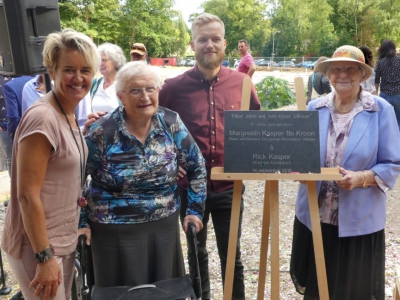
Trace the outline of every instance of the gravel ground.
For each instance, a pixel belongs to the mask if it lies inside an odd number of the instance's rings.
[[[246,191],[244,196],[245,202],[245,208],[242,229],[243,231],[241,240],[243,264],[245,269],[246,291],[246,299],[256,299],[257,293],[261,235],[263,203],[264,181],[245,181]],[[289,272],[292,232],[294,216],[294,207],[298,183],[291,181],[280,181],[279,201],[280,235],[280,299],[294,300],[303,298],[296,293],[290,278]],[[400,182],[397,181],[395,188],[388,192],[387,205],[386,250],[386,289],[387,299],[392,299],[392,288],[394,287],[395,275],[395,265],[399,264],[400,244],[400,229],[398,218],[400,211],[398,204],[398,197],[400,190]],[[223,299],[223,295],[218,253],[213,232],[212,223],[210,222],[208,245],[210,260],[210,273],[213,299]],[[270,261],[268,257],[267,266],[267,276],[264,299],[270,299]]]
[[[246,292],[248,300],[256,299],[257,291],[262,221],[264,181],[245,181],[246,187],[245,198],[245,208],[242,229],[242,257],[245,270]],[[296,300],[302,298],[295,291],[289,275],[289,268],[291,248],[292,229],[294,217],[294,207],[298,183],[291,181],[280,181],[279,197],[280,237],[280,299]],[[387,216],[386,239],[386,289],[387,299],[392,299],[392,291],[395,279],[395,265],[399,264],[400,246],[400,226],[398,220],[400,213],[400,207],[396,202],[400,193],[400,182],[398,181],[393,189],[387,193]],[[208,237],[208,245],[210,265],[210,276],[213,299],[218,300],[223,299],[220,266],[213,228],[210,219]],[[257,72],[254,81],[258,81],[269,74],[284,78],[293,83],[294,76],[301,76],[306,80],[308,74],[296,72],[287,73],[267,72]],[[0,299],[10,299],[18,289],[18,285],[12,275],[4,255],[3,256],[4,269],[9,273],[5,284],[13,289],[8,296],[0,296]],[[268,257],[266,285],[264,299],[270,299],[270,262]],[[164,78],[174,76],[186,70],[181,67],[174,70],[166,68],[162,70]],[[0,203],[0,229],[2,231],[5,209]],[[182,243],[185,254],[186,250],[186,240],[182,232]],[[295,105],[282,108],[286,110],[297,110]],[[0,200],[8,196],[5,192]]]

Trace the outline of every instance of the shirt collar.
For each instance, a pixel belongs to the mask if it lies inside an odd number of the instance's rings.
[[[118,125],[118,131],[128,137],[132,136],[131,135],[128,131],[126,127],[126,124],[124,116],[125,116],[125,111],[123,106],[121,105],[113,112],[111,117],[113,117],[117,119]],[[164,131],[161,125],[159,118],[159,113],[157,112],[153,115],[151,123],[150,134],[154,131],[154,134],[165,135]]]
[[[217,82],[226,75],[226,72],[225,67],[221,66],[220,69],[216,75],[213,79],[209,80],[205,78],[204,77],[198,68],[198,66],[199,65],[195,64],[194,69],[194,73],[197,79],[198,79],[203,83],[211,84]]]
[[[366,91],[362,89],[361,88],[360,99],[363,110],[368,111],[374,112],[379,111],[379,109],[373,95]],[[322,107],[326,107],[330,109],[334,108],[333,103],[335,95],[335,91],[333,90],[332,92],[328,94],[324,97],[316,104],[315,108],[317,109]]]

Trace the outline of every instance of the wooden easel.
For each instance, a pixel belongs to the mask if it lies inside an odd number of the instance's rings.
[[[240,208],[243,180],[265,180],[264,202],[259,271],[258,292],[257,300],[263,299],[265,284],[268,246],[269,228],[271,226],[271,300],[279,299],[279,186],[279,180],[291,180],[306,181],[308,193],[311,222],[317,273],[319,291],[321,300],[329,300],[329,296],[326,275],[325,262],[321,232],[316,185],[316,181],[325,180],[340,180],[341,176],[336,168],[322,168],[320,174],[290,174],[286,173],[282,174],[260,173],[224,173],[224,168],[219,167],[211,169],[211,180],[234,180],[233,198],[231,216],[227,262],[225,277],[224,292],[223,300],[230,300],[232,296],[234,271],[239,222]],[[251,78],[245,78],[243,83],[242,102],[241,110],[249,110],[251,83]],[[298,100],[299,107],[305,107],[304,86],[302,86],[303,92],[296,92],[299,96]],[[303,100],[303,106],[299,101]]]
[[[396,266],[396,273],[395,286],[393,292],[393,299],[396,300],[400,300],[400,266]]]

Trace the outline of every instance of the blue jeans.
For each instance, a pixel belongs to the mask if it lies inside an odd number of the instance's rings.
[[[381,92],[379,95],[380,97],[384,99],[388,102],[393,106],[396,117],[398,123],[399,129],[400,131],[400,95],[396,95],[392,96]]]
[[[0,147],[4,153],[5,156],[7,169],[10,176],[11,176],[11,169],[12,149],[12,142],[10,137],[9,136],[7,131],[4,131],[0,132]]]

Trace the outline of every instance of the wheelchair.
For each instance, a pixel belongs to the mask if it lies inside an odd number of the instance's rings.
[[[179,278],[175,278],[138,286],[134,287],[127,286],[105,287],[97,287],[95,284],[90,246],[86,246],[86,236],[82,235],[79,237],[76,255],[76,274],[72,289],[72,300],[111,300],[115,299],[122,300],[143,300],[147,299],[156,300],[176,300],[201,299],[201,283],[199,266],[198,261],[196,232],[194,224],[190,223],[188,227],[188,241],[193,250],[193,254],[192,261],[189,262],[193,268],[194,272],[193,276],[187,275]]]

